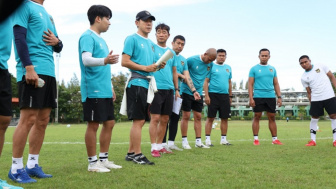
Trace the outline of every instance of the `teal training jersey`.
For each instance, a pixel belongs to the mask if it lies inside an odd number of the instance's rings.
[[[177,70],[177,73],[182,74],[183,74],[184,71],[188,71],[188,69],[187,60],[181,55],[174,55],[173,60],[175,61]],[[181,80],[179,77],[179,81],[178,83],[179,85],[178,87],[180,90],[181,86]]]
[[[105,65],[101,66],[88,67],[84,66],[82,59],[82,52],[90,52],[93,58],[104,58],[108,56],[109,52],[108,47],[104,39],[99,36],[98,34],[91,30],[86,30],[81,36],[79,40],[78,50],[79,54],[79,59],[81,71],[81,90],[82,102],[85,102],[87,98],[112,98],[113,95],[112,90],[111,73],[110,64]]]
[[[201,59],[201,55],[194,55],[196,56],[189,57],[187,60],[188,68],[190,76],[197,91],[201,96],[202,94],[204,81],[206,77],[209,73],[212,67],[212,62],[208,64],[204,63]],[[181,88],[181,92],[184,93],[191,95],[193,95],[192,91],[190,89],[186,83],[182,83]]]
[[[0,41],[1,39],[0,46],[0,69],[4,69],[4,70],[8,69],[8,65],[7,62],[10,57],[12,44],[13,34],[12,18],[10,17],[8,17],[8,18],[1,22],[0,25],[1,30],[0,35]]]
[[[43,40],[44,31],[48,32],[48,29],[52,31],[56,37],[57,34],[53,19],[47,12],[43,6],[39,4],[32,1],[24,1],[24,2],[15,13],[15,17],[13,23],[14,26],[17,25],[21,26],[27,29],[27,33],[26,38],[30,58],[34,67],[36,73],[39,74],[55,77],[55,68],[53,56],[53,50],[52,46],[48,46]],[[24,74],[25,76],[25,69],[23,69]]]
[[[209,84],[209,88],[208,92],[222,94],[229,94],[229,81],[232,77],[232,71],[230,66],[226,64],[221,65],[214,63],[213,64],[212,69],[207,77],[210,81]]]
[[[134,34],[129,36],[125,39],[123,53],[128,55],[132,58],[129,59],[137,64],[138,64],[146,66],[150,65],[154,63],[154,44],[150,39],[146,38],[143,37],[136,33]],[[148,88],[149,84],[147,80],[138,78],[140,79],[132,79],[128,84],[128,88],[132,85],[139,86],[146,88]],[[136,72],[144,76],[151,76],[154,74],[153,73],[141,71],[132,70],[130,69],[131,72]]]
[[[254,78],[254,84],[253,89],[254,87],[253,96],[255,98],[275,98],[275,93],[273,79],[278,76],[277,75],[276,70],[273,66],[267,65],[263,65],[257,64],[250,69],[249,76]]]
[[[157,89],[165,90],[169,90],[170,89],[174,90],[173,77],[173,67],[176,67],[176,62],[171,59],[166,62],[166,66],[164,68],[157,71],[153,74],[155,78],[157,87]],[[155,56],[154,61],[157,62],[164,53],[168,50],[172,51],[175,54],[171,49],[167,47],[165,48],[159,46],[155,44],[154,46]]]

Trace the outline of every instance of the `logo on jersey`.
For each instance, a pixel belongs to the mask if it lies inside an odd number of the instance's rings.
[[[218,72],[218,69],[216,69],[216,72]]]
[[[320,73],[320,69],[318,69],[314,71],[318,72],[316,73]]]
[[[144,48],[144,46],[145,45],[141,44],[141,47]]]
[[[155,52],[154,47],[152,44],[152,51]]]
[[[181,61],[181,65],[184,66],[184,61]]]
[[[210,71],[210,66],[208,66],[207,69],[207,71]]]
[[[40,12],[39,14],[41,18],[42,20],[43,18],[43,14]]]
[[[258,71],[261,72],[261,70]]]
[[[273,69],[269,69],[271,73],[272,71],[273,73]]]
[[[229,73],[230,72],[229,69],[227,69],[225,70]]]

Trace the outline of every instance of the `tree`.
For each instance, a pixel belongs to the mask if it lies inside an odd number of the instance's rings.
[[[245,89],[248,90],[248,81],[246,81],[245,85]]]
[[[239,89],[243,89],[243,80],[241,80],[240,84]]]
[[[113,86],[116,96],[117,97],[115,102],[114,103],[115,117],[115,121],[119,122],[123,120],[127,120],[127,117],[122,115],[119,113],[123,96],[124,92],[124,88],[127,80],[128,74],[124,74],[120,72],[118,73],[120,74],[113,74],[112,77],[111,81],[112,79]]]

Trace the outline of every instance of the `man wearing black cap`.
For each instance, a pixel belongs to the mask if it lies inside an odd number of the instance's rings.
[[[148,76],[152,76],[157,67],[154,63],[154,43],[148,38],[148,34],[152,31],[152,21],[155,21],[155,17],[151,15],[148,11],[142,11],[137,14],[135,23],[138,29],[137,33],[131,35],[126,38],[124,43],[124,47],[122,55],[122,66],[130,69],[131,73],[131,78],[126,85],[127,113],[128,119],[133,121],[132,127],[130,131],[130,143],[128,152],[125,158],[126,161],[132,161],[139,164],[143,164],[154,165],[154,163],[149,161],[141,152],[141,134],[142,128],[148,118],[148,109],[147,96],[149,84]]]

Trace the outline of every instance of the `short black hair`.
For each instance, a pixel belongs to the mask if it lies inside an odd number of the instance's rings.
[[[179,39],[185,42],[185,38],[181,35],[178,35],[174,37],[173,42],[174,42],[178,39]]]
[[[218,53],[224,52],[226,56],[226,50],[222,49],[218,49],[217,52]]]
[[[88,18],[91,26],[92,25],[93,25],[97,16],[99,16],[101,18],[106,17],[110,19],[111,17],[112,19],[112,11],[107,7],[103,5],[92,5],[89,9],[87,13]]]
[[[162,30],[166,30],[169,34],[170,32],[170,27],[167,25],[163,23],[159,23],[155,28],[156,31],[160,29]]]
[[[270,51],[266,48],[264,48],[259,51],[259,55],[260,55],[262,51],[268,51],[270,55]]]
[[[308,55],[303,55],[299,58],[299,62],[301,59],[307,58],[309,61],[310,59]]]

